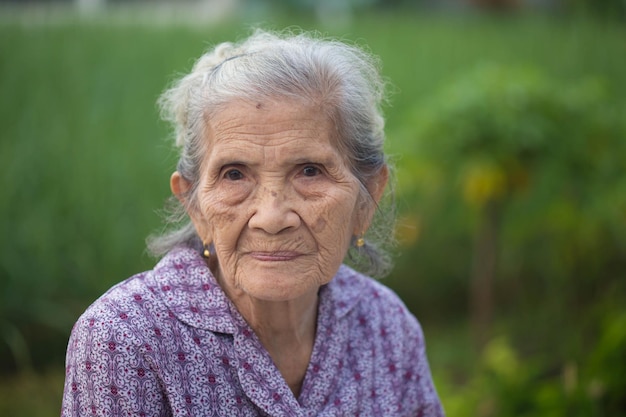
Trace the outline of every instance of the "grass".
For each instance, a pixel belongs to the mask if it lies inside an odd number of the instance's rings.
[[[63,388],[64,374],[63,369],[53,368],[55,369],[40,373],[24,373],[11,377],[4,376],[0,378],[0,415],[5,416],[9,416],[48,417],[52,415],[59,415],[61,407],[61,399]]]

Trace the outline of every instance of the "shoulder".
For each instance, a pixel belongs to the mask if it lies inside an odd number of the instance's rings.
[[[147,279],[152,271],[147,271],[135,275],[117,284],[112,287],[92,303],[85,311],[80,319],[95,319],[111,321],[125,320],[130,313],[142,310],[146,307],[146,304],[153,304],[156,300],[153,288],[148,284]]]
[[[329,288],[330,297],[333,302],[334,315],[339,321],[343,321],[355,337],[362,337],[365,344],[381,339],[397,340],[399,344],[411,345],[417,348],[424,347],[423,334],[421,326],[417,319],[393,290],[383,284],[348,267],[342,266]]]
[[[157,301],[149,287],[145,282],[147,273],[145,272],[136,275],[114,286],[91,304],[79,318],[73,328],[69,343],[68,350],[85,348],[94,349],[101,345],[112,349],[117,345],[138,345],[142,343],[144,336],[151,327],[154,320],[154,314],[151,314]]]
[[[379,396],[377,406],[381,406],[380,415],[396,415],[385,407],[401,402],[404,410],[415,410],[414,415],[442,415],[439,400],[433,385],[425,349],[424,336],[419,322],[396,293],[382,283],[346,267],[341,267],[331,286],[332,296],[336,309],[334,326],[336,330],[332,333],[334,339],[343,340],[341,352],[344,366],[342,377],[347,387],[352,385],[357,374],[360,381],[370,381]]]
[[[415,318],[409,311],[400,297],[391,289],[380,282],[372,278],[362,274],[346,266],[342,266],[339,270],[332,284],[333,297],[340,309],[344,309],[359,314],[363,313],[370,317],[379,316],[381,319],[386,318],[393,321],[400,319],[413,321]]]
[[[112,402],[116,402],[123,408],[132,408],[143,398],[150,404],[146,408],[150,415],[160,415],[164,402],[159,384],[156,378],[154,364],[158,362],[156,356],[156,334],[158,316],[163,310],[155,308],[157,301],[146,282],[147,273],[140,273],[114,286],[89,306],[77,321],[72,330],[67,348],[66,361],[66,377],[62,409],[62,416],[112,413]],[[141,386],[141,396],[135,389]]]
[[[232,332],[232,326],[229,307],[225,296],[197,251],[184,247],[178,247],[166,254],[152,269],[135,275],[115,285],[90,305],[75,324],[70,341],[70,348],[74,345],[84,346],[93,341],[109,340],[115,336],[124,341],[125,347],[142,346],[148,343],[153,344],[163,339],[171,339],[180,334],[181,328],[185,326],[223,332]]]
[[[169,299],[174,299],[173,289],[177,284],[187,290],[187,286],[178,281],[184,281],[193,276],[192,268],[194,264],[187,256],[190,251],[180,250],[174,250],[163,258],[150,270],[136,274],[112,287],[90,305],[80,317],[76,326],[101,327],[131,327],[139,331],[142,327],[152,327],[155,323],[174,318],[168,308],[167,303]],[[182,299],[187,294],[183,290],[181,294],[176,295]]]

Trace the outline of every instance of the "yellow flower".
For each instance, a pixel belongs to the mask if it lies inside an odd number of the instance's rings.
[[[506,193],[506,176],[503,170],[497,165],[482,162],[472,165],[466,170],[462,179],[463,187],[463,195],[466,202],[472,206],[483,207],[487,202],[500,199]]]

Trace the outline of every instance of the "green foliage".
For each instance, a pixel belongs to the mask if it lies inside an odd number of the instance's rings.
[[[611,281],[615,265],[620,263],[626,250],[626,178],[626,147],[623,103],[609,94],[605,82],[596,78],[560,81],[535,68],[488,65],[481,65],[447,84],[438,92],[421,100],[407,115],[401,134],[414,144],[408,157],[415,168],[399,179],[405,193],[419,196],[423,222],[436,225],[443,224],[450,242],[471,240],[478,220],[477,214],[489,203],[498,203],[502,212],[501,248],[502,265],[500,273],[503,279],[525,280],[524,275],[533,275],[552,297],[573,292],[565,289],[574,277],[580,282],[600,281],[606,284]],[[419,245],[429,246],[426,240]]]
[[[626,244],[626,129],[623,104],[610,95],[604,82],[594,77],[564,83],[535,68],[488,65],[481,65],[444,85],[435,95],[423,98],[407,116],[402,135],[414,135],[411,160],[416,168],[403,185],[420,198],[423,222],[436,225],[448,224],[446,239],[451,245],[459,241],[472,242],[483,208],[496,203],[502,216],[498,250],[501,258],[498,279],[499,312],[514,314],[532,306],[558,325],[559,331],[549,335],[551,325],[532,323],[531,330],[543,334],[530,342],[524,327],[504,331],[507,336],[492,340],[478,358],[479,364],[461,389],[451,393],[442,381],[444,399],[448,394],[450,415],[509,416],[556,415],[613,415],[623,408],[624,372],[608,365],[626,353],[623,306],[600,300],[617,290],[623,303],[623,285],[615,282],[622,279]],[[562,345],[564,335],[578,331],[585,337],[598,337],[598,344],[586,340],[568,346]],[[430,241],[427,235],[413,250],[445,250],[445,243]],[[587,315],[593,310],[600,321],[591,321]],[[507,337],[520,338],[515,349]],[[527,353],[546,349],[541,355]],[[471,264],[466,257],[464,265],[468,270]],[[556,376],[545,372],[555,368]],[[510,289],[518,290],[512,299]]]
[[[626,338],[625,315],[608,316],[598,342],[589,353],[575,360],[564,359],[555,363],[548,350],[529,359],[516,349],[506,336],[493,338],[476,360],[462,383],[455,381],[455,375],[440,368],[434,372],[439,392],[445,400],[447,414],[461,417],[522,416],[559,416],[566,415],[574,417],[603,416],[625,416],[623,394],[626,381],[626,366],[621,358],[626,350]]]
[[[563,83],[549,77],[536,69],[484,65],[447,84],[438,95],[423,100],[410,115],[407,126],[413,126],[416,137],[415,154],[439,173],[430,176],[445,176],[448,190],[460,189],[463,201],[471,206],[480,207],[491,201],[507,201],[514,203],[516,232],[531,235],[537,234],[537,227],[575,231],[591,245],[599,244],[588,240],[600,237],[600,228],[624,231],[623,220],[626,213],[626,196],[622,191],[626,185],[622,174],[626,169],[626,143],[624,139],[623,108],[610,98],[600,80],[592,79]],[[589,230],[572,229],[584,222]],[[537,218],[538,213],[545,213],[546,219]],[[623,233],[615,233],[615,238],[619,240]]]
[[[56,369],[38,374],[30,372],[25,372],[13,378],[0,377],[0,415],[5,416],[17,417],[21,416],[28,417],[41,417],[58,416],[61,408],[61,399],[63,387],[64,375],[63,369]]]
[[[622,0],[566,0],[564,4],[566,8],[578,13],[591,14],[605,18],[618,19],[623,21],[626,17],[626,3]]]

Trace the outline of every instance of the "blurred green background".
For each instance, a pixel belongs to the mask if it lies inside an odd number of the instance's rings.
[[[225,1],[228,7],[217,10],[183,2],[147,4],[138,2],[3,3],[0,8],[0,157],[2,185],[0,211],[0,416],[46,416],[59,414],[64,370],[64,353],[71,326],[86,307],[113,284],[155,263],[145,252],[144,238],[161,227],[159,212],[169,194],[168,180],[176,161],[165,124],[159,120],[155,102],[161,91],[211,44],[243,37],[257,24],[270,29],[297,26],[365,45],[382,58],[383,72],[393,86],[387,111],[388,150],[397,166],[398,244],[395,271],[383,282],[395,289],[423,324],[435,383],[449,416],[626,416],[626,69],[626,4],[622,1],[325,1]]]

